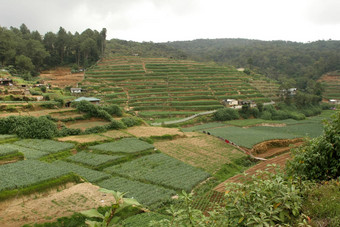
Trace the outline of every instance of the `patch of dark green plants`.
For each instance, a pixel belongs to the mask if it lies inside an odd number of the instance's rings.
[[[256,164],[256,160],[253,159],[249,157],[244,157],[236,159],[230,161],[230,163],[227,163],[222,166],[213,176],[219,181],[221,182],[243,171]]]

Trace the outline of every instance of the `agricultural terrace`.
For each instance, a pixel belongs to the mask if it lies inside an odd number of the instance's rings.
[[[160,205],[165,202],[170,200],[172,196],[176,194],[175,190],[168,189],[160,186],[139,182],[141,181],[132,180],[120,177],[113,177],[103,181],[98,184],[99,186],[110,190],[121,191],[127,192],[126,197],[132,197],[136,199],[141,203],[146,205],[156,207]]]
[[[47,163],[42,162],[35,160],[25,160],[14,163],[4,165],[0,165],[0,201],[10,196],[14,196],[20,193],[24,193],[28,192],[32,188],[36,191],[38,187],[45,188],[54,182],[63,183],[71,180],[73,177],[71,176],[69,171],[61,168],[57,168]]]
[[[137,112],[139,116],[147,118],[165,118],[191,115],[198,112],[213,110],[223,107],[221,101],[228,98],[239,99],[250,99],[256,101],[269,101],[276,98],[277,85],[273,82],[269,81],[265,85],[266,89],[258,84],[263,84],[263,78],[258,76],[250,76],[231,67],[223,67],[211,64],[206,64],[185,60],[174,60],[161,58],[117,57],[116,58],[104,59],[91,69],[86,72],[83,87],[93,93],[100,98],[106,103],[113,103],[118,104],[128,110],[133,110]]]
[[[33,192],[45,188],[49,188],[49,184],[56,186],[71,181],[77,181],[78,177],[104,188],[126,192],[128,196],[133,197],[138,199],[138,201],[151,208],[156,208],[169,201],[172,200],[172,196],[178,194],[179,190],[184,190],[189,191],[195,186],[210,176],[207,172],[184,163],[167,155],[155,152],[153,145],[136,138],[122,138],[113,142],[106,142],[86,148],[82,151],[72,154],[69,151],[76,145],[73,143],[61,142],[50,140],[36,140],[28,139],[15,141],[11,143],[5,143],[0,145],[0,157],[17,153],[19,151],[24,154],[26,160],[4,165],[0,165],[0,179],[1,183],[0,192],[0,198],[5,199],[20,193]],[[61,160],[46,159],[46,156],[64,151],[68,152],[66,156],[61,156]],[[13,136],[1,136],[4,138],[13,138]],[[109,137],[113,132],[107,132]],[[41,161],[42,160],[50,161],[49,163]],[[162,135],[159,131],[157,135]]]
[[[128,154],[140,152],[152,149],[154,148],[154,146],[148,143],[142,141],[135,138],[123,138],[123,139],[113,142],[105,143],[93,146],[91,146],[88,148],[96,151],[103,152],[111,154],[120,154],[118,153]]]
[[[335,99],[340,100],[340,72],[338,71],[336,72],[334,72],[323,75],[319,80],[324,86],[325,87],[325,91],[323,94],[324,98],[329,99]]]
[[[195,167],[202,168],[206,171],[212,174],[216,172],[223,164],[229,163],[236,159],[241,158],[246,156],[244,153],[238,150],[222,141],[217,138],[200,134],[196,134],[198,135],[192,137],[186,138],[181,138],[174,140],[166,141],[162,141],[154,143],[155,147],[168,155],[184,162]]]
[[[200,169],[193,167],[182,162],[169,156],[159,153],[149,155],[118,165],[106,168],[104,171],[110,173],[116,174],[127,177],[137,180],[149,182],[158,185],[178,190],[184,190],[189,191],[196,185],[202,181],[209,177],[209,174]]]
[[[335,112],[331,111],[324,111],[321,115],[298,121],[296,120],[290,119],[279,121],[274,121],[258,119],[249,119],[238,121],[228,121],[224,123],[209,123],[186,128],[182,129],[185,131],[205,131],[217,137],[221,137],[230,141],[240,146],[251,149],[255,145],[264,141],[276,139],[290,139],[306,137],[313,138],[319,136],[322,132],[323,127],[322,123],[323,119],[327,118]]]

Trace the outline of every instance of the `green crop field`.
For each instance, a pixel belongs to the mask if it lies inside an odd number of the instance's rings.
[[[306,123],[302,123],[300,124],[296,124],[288,125],[284,127],[277,127],[257,126],[249,128],[242,128],[233,126],[220,128],[217,128],[206,130],[210,133],[215,136],[221,137],[228,140],[233,142],[238,145],[248,148],[252,148],[254,145],[267,140],[278,139],[290,139],[304,137],[315,137],[320,135],[322,131],[322,124]]]
[[[141,182],[120,177],[113,177],[98,183],[99,186],[108,189],[127,193],[126,196],[128,197],[132,197],[136,199],[142,204],[149,206],[156,207],[170,200],[171,196],[177,193],[173,190],[164,188],[160,186],[149,184],[143,183]]]
[[[39,150],[50,153],[55,153],[66,150],[72,149],[75,145],[72,143],[63,142],[59,142],[51,140],[35,139],[24,139],[26,140],[21,140],[14,143],[16,145],[33,149]]]
[[[97,183],[95,182],[101,181],[110,177],[111,177],[111,175],[106,173],[94,170],[75,164],[58,160],[54,162],[51,164],[59,169],[62,169],[67,171],[72,172],[78,175],[83,178],[92,183]]]
[[[138,112],[141,117],[150,118],[167,118],[176,116],[176,114],[169,115],[165,113],[174,112],[180,112],[177,115],[189,116],[184,112],[196,111],[200,112],[222,108],[221,100],[230,98],[249,99],[263,101],[269,101],[277,97],[278,87],[276,83],[258,75],[250,76],[231,67],[220,66],[212,64],[207,64],[190,61],[184,61],[159,58],[120,57],[112,59],[104,59],[91,69],[86,72],[85,79],[83,85],[90,93],[95,91],[97,98],[102,98],[105,103],[115,103]],[[157,114],[153,116],[144,114],[144,111],[155,112],[164,112],[164,114]],[[100,86],[105,83],[107,86]]]
[[[102,154],[98,154],[86,152],[80,152],[73,156],[67,158],[68,161],[70,161],[83,164],[95,169],[96,169],[106,164],[112,163],[120,159],[125,156],[115,156]]]
[[[6,147],[2,145],[0,145],[0,158],[3,156],[5,156],[13,154],[18,153],[18,150],[16,149]]]
[[[157,154],[148,155],[125,163],[106,168],[104,171],[114,174],[117,174],[139,180],[151,182],[155,184],[175,189],[190,191],[197,184],[210,176],[208,173],[200,169],[193,167],[164,154],[157,153]]]
[[[93,146],[90,146],[89,149],[90,149],[102,152],[114,154],[121,153],[133,153],[140,152],[154,148],[154,146],[150,144],[135,138],[124,138],[120,140],[115,142],[113,142],[105,143]]]
[[[25,158],[28,159],[38,159],[49,154],[48,152],[40,151],[42,150],[33,149],[21,146],[14,144],[4,144],[1,146],[7,147],[9,149],[13,149],[17,150],[22,153],[23,153]]]
[[[54,179],[60,177],[69,173],[69,171],[61,168],[58,168],[52,165],[35,160],[24,160],[26,161],[21,161],[14,163],[6,165],[0,165],[0,192],[8,190],[19,189],[38,184],[48,180]]]

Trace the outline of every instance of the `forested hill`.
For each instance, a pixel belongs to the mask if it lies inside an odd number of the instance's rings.
[[[61,27],[57,33],[49,32],[42,36],[38,31],[31,31],[24,23],[18,28],[12,27],[8,28],[0,26],[0,67],[4,67],[6,69],[13,75],[19,75],[26,79],[30,79],[30,77],[38,74],[43,69],[49,69],[57,66],[72,65],[77,68],[80,67],[87,67],[98,61],[103,54],[105,49],[106,33],[106,29],[104,28],[99,32],[95,30],[87,29],[80,34],[76,32],[73,34]]]
[[[128,56],[135,55],[143,57],[157,57],[155,58],[161,57],[178,59],[182,59],[182,60],[187,58],[187,54],[182,51],[163,43],[143,42],[142,43],[138,42],[130,41],[116,39],[112,39],[106,42],[106,57],[115,56]]]
[[[266,41],[243,39],[200,39],[192,41],[185,41],[169,42],[166,44],[185,52],[189,58],[199,61],[213,61],[224,64],[232,65],[238,67],[250,68],[259,72],[271,78],[283,81],[286,77],[296,80],[298,87],[302,88],[306,85],[308,80],[313,79],[317,79],[324,73],[340,69],[340,41],[319,41],[308,43],[304,43],[280,41]]]

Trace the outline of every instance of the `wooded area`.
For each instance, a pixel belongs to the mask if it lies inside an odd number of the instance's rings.
[[[0,27],[0,60],[1,66],[6,68],[13,74],[18,74],[26,79],[36,75],[43,69],[51,68],[56,66],[71,65],[76,65],[73,67],[86,67],[98,61],[104,52],[105,48],[106,33],[106,29],[104,28],[99,32],[95,30],[87,29],[80,34],[76,31],[75,35],[61,27],[57,33],[49,32],[43,36],[37,31],[30,31],[24,23],[19,28],[11,27],[8,29],[4,27]]]
[[[290,87],[297,87],[301,89],[306,89],[309,80],[317,80],[322,74],[339,69],[340,57],[340,41],[324,40],[307,43],[302,43],[286,41],[266,41],[243,39],[197,39],[199,40],[171,42],[166,44],[187,53],[188,57],[198,61],[213,61],[222,64],[232,65],[236,67],[240,67],[247,68],[265,75],[270,78],[278,80]]]

